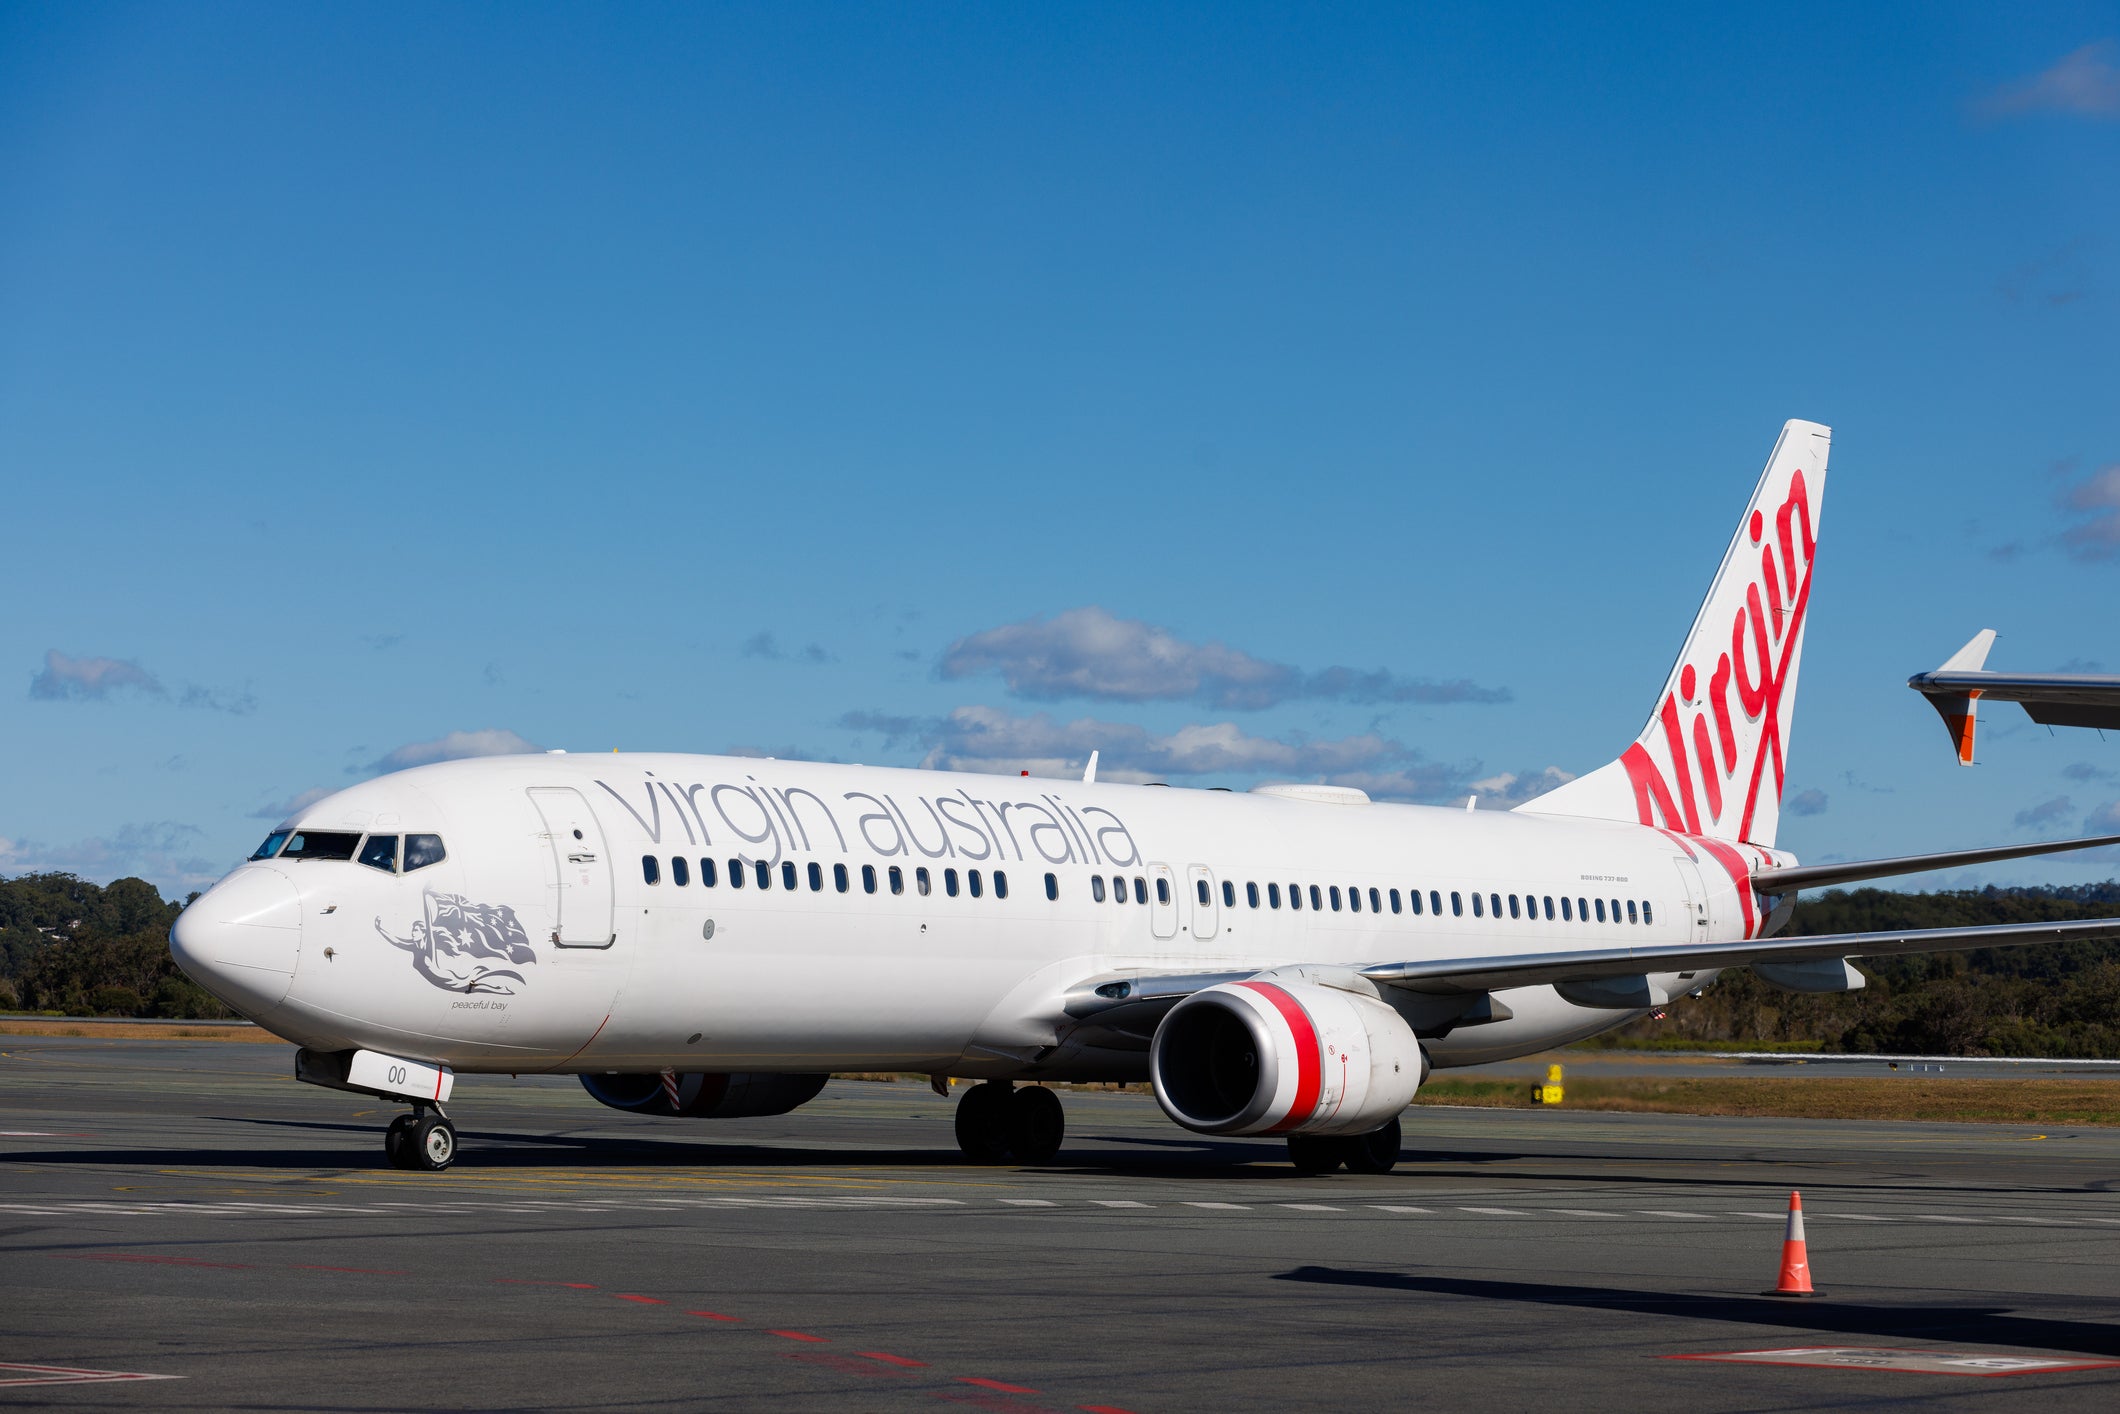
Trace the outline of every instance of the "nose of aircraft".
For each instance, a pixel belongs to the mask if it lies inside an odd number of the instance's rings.
[[[293,881],[276,869],[252,864],[225,878],[184,910],[171,930],[171,953],[183,971],[202,987],[238,1011],[250,1015],[277,1006],[289,990],[299,954],[301,931],[301,901]]]

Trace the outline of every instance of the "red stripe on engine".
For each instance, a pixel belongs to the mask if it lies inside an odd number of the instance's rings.
[[[1307,1013],[1285,989],[1273,984],[1261,982],[1244,982],[1237,984],[1256,992],[1274,1005],[1292,1032],[1298,1065],[1296,1093],[1288,1115],[1262,1132],[1279,1133],[1294,1128],[1310,1118],[1319,1098],[1322,1076],[1322,1053],[1316,1030]]]

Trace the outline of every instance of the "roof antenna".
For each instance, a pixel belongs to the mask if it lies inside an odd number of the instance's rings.
[[[1477,798],[1477,793],[1468,796],[1467,804],[1465,808],[1469,813],[1475,809]]]
[[[1082,779],[1084,784],[1091,784],[1095,782],[1095,777],[1099,756],[1099,751],[1093,749],[1089,757]]]

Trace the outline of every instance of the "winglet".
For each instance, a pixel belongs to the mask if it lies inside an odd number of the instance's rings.
[[[1084,784],[1094,783],[1099,756],[1099,752],[1093,749],[1085,769],[1082,780]]]
[[[1921,674],[1911,680],[1910,685],[1921,691],[1942,719],[1952,739],[1961,765],[1973,765],[1977,722],[1977,703],[1982,694],[1979,689],[1943,688],[1929,685],[1930,674]],[[1994,629],[1983,629],[1938,668],[1935,673],[1976,673],[1982,671],[1996,637]]]

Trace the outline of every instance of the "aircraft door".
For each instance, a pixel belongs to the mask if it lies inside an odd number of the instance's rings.
[[[1708,894],[1696,862],[1680,855],[1673,860],[1680,882],[1680,897],[1687,916],[1694,920],[1686,938],[1688,942],[1708,941],[1710,934],[1710,922]]]
[[[1190,865],[1187,871],[1187,883],[1190,899],[1193,937],[1202,940],[1214,938],[1218,927],[1218,906],[1215,896],[1216,883],[1212,872],[1206,866]]]
[[[1148,869],[1152,934],[1158,940],[1167,940],[1175,937],[1178,930],[1176,891],[1177,886],[1171,867],[1164,864],[1149,864]]]
[[[531,788],[528,793],[543,821],[554,872],[552,941],[558,946],[604,948],[615,942],[613,878],[601,827],[580,793],[570,787]]]

